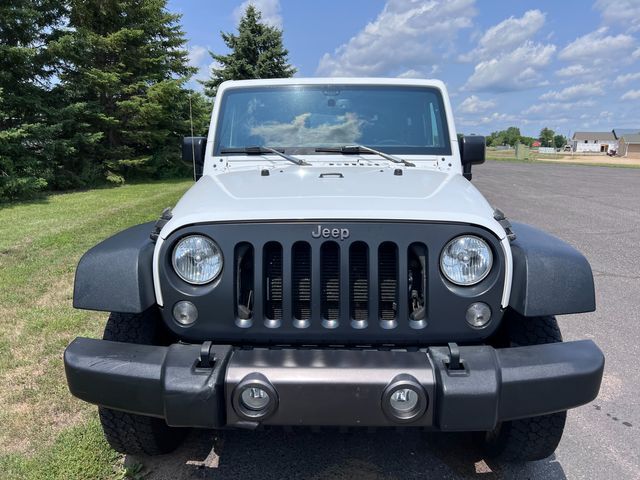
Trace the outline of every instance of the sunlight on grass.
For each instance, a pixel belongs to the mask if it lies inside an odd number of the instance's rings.
[[[3,478],[115,478],[124,476],[122,466],[117,466],[120,457],[109,449],[103,439],[97,420],[95,408],[74,399],[67,390],[62,361],[63,348],[77,335],[100,337],[107,317],[105,313],[73,310],[72,305],[73,277],[78,260],[87,249],[111,235],[132,225],[155,220],[166,206],[173,206],[192,182],[186,181],[165,181],[50,196],[45,200],[0,207],[0,382],[3,386],[0,392],[0,466]]]

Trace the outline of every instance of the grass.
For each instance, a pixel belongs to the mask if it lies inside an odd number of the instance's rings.
[[[577,160],[575,161],[558,161],[557,159],[565,156],[561,154],[554,154],[546,156],[535,152],[530,153],[529,159],[519,159],[515,157],[513,150],[499,150],[487,149],[486,156],[486,160],[519,163],[536,163],[560,165],[569,165],[592,166],[600,167],[623,168],[640,168],[640,164],[595,162],[589,161],[589,162]]]
[[[95,408],[73,398],[68,392],[63,371],[62,354],[67,344],[77,335],[100,337],[105,321],[104,313],[74,310],[71,306],[74,270],[80,257],[87,249],[114,233],[135,224],[156,219],[164,207],[173,205],[191,183],[187,181],[165,181],[50,196],[45,200],[0,207],[0,385],[0,477],[5,478],[26,479],[45,478],[49,479],[122,478],[129,475],[119,455],[110,450],[102,437]]]

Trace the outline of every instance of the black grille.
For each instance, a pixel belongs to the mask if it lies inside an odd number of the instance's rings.
[[[396,320],[397,302],[397,284],[398,274],[397,269],[398,265],[397,258],[397,249],[394,243],[386,242],[379,247],[378,263],[379,283],[379,319],[386,321]]]
[[[350,278],[349,295],[351,319],[361,321],[368,319],[369,282],[368,277],[368,248],[366,244],[362,242],[357,242],[350,246],[350,257],[349,262]]]
[[[338,245],[334,242],[327,242],[322,245],[321,250],[320,269],[321,267],[321,314],[323,319],[332,321],[338,320],[340,311],[340,254]]]
[[[265,301],[265,317],[272,320],[281,320],[283,315],[283,266],[282,249],[281,245],[275,242],[269,242],[264,247]]]
[[[245,242],[237,244],[235,250],[236,293],[235,302],[238,327],[248,328],[262,319],[268,328],[279,328],[282,324],[304,329],[315,323],[329,329],[347,325],[359,329],[367,328],[372,322],[379,322],[384,329],[393,329],[401,322],[416,328],[424,328],[426,315],[426,246],[421,243],[406,244],[400,248],[398,243],[388,241],[371,245],[363,241],[345,242],[327,240],[316,242],[300,241],[288,244],[272,241],[260,246]]]
[[[310,320],[311,316],[311,248],[309,244],[305,242],[296,242],[292,249],[292,294],[293,314],[295,319],[300,320]]]

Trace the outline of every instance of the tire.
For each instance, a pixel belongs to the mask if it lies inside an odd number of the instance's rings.
[[[139,415],[115,410],[104,407],[99,407],[99,417],[106,440],[113,449],[121,453],[133,455],[156,455],[168,453],[176,449],[181,443],[189,429],[169,427],[163,419]],[[111,313],[104,331],[103,340],[149,345],[165,345],[169,343],[169,336],[161,327],[160,319],[154,307],[140,314]]]
[[[485,453],[487,457],[506,462],[521,462],[541,460],[550,456],[556,449],[561,439],[563,433],[567,411],[499,423],[493,431],[487,432],[479,432],[475,435],[475,439]],[[532,317],[524,317],[512,311],[505,315],[504,322],[506,327],[504,332],[510,346],[514,347],[562,342],[562,336],[556,320],[554,316]]]

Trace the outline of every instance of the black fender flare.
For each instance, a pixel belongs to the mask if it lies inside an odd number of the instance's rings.
[[[527,317],[589,312],[594,311],[596,307],[593,275],[589,262],[579,251],[563,241],[541,230],[522,223],[512,222],[512,228],[517,237],[511,244],[513,263],[513,278],[509,305],[513,310]]]
[[[156,303],[153,281],[152,267],[155,244],[150,237],[154,226],[154,222],[134,226],[118,233],[95,246],[85,253],[80,260],[76,270],[74,286],[73,304],[74,308],[92,310],[127,313],[141,313]]]

